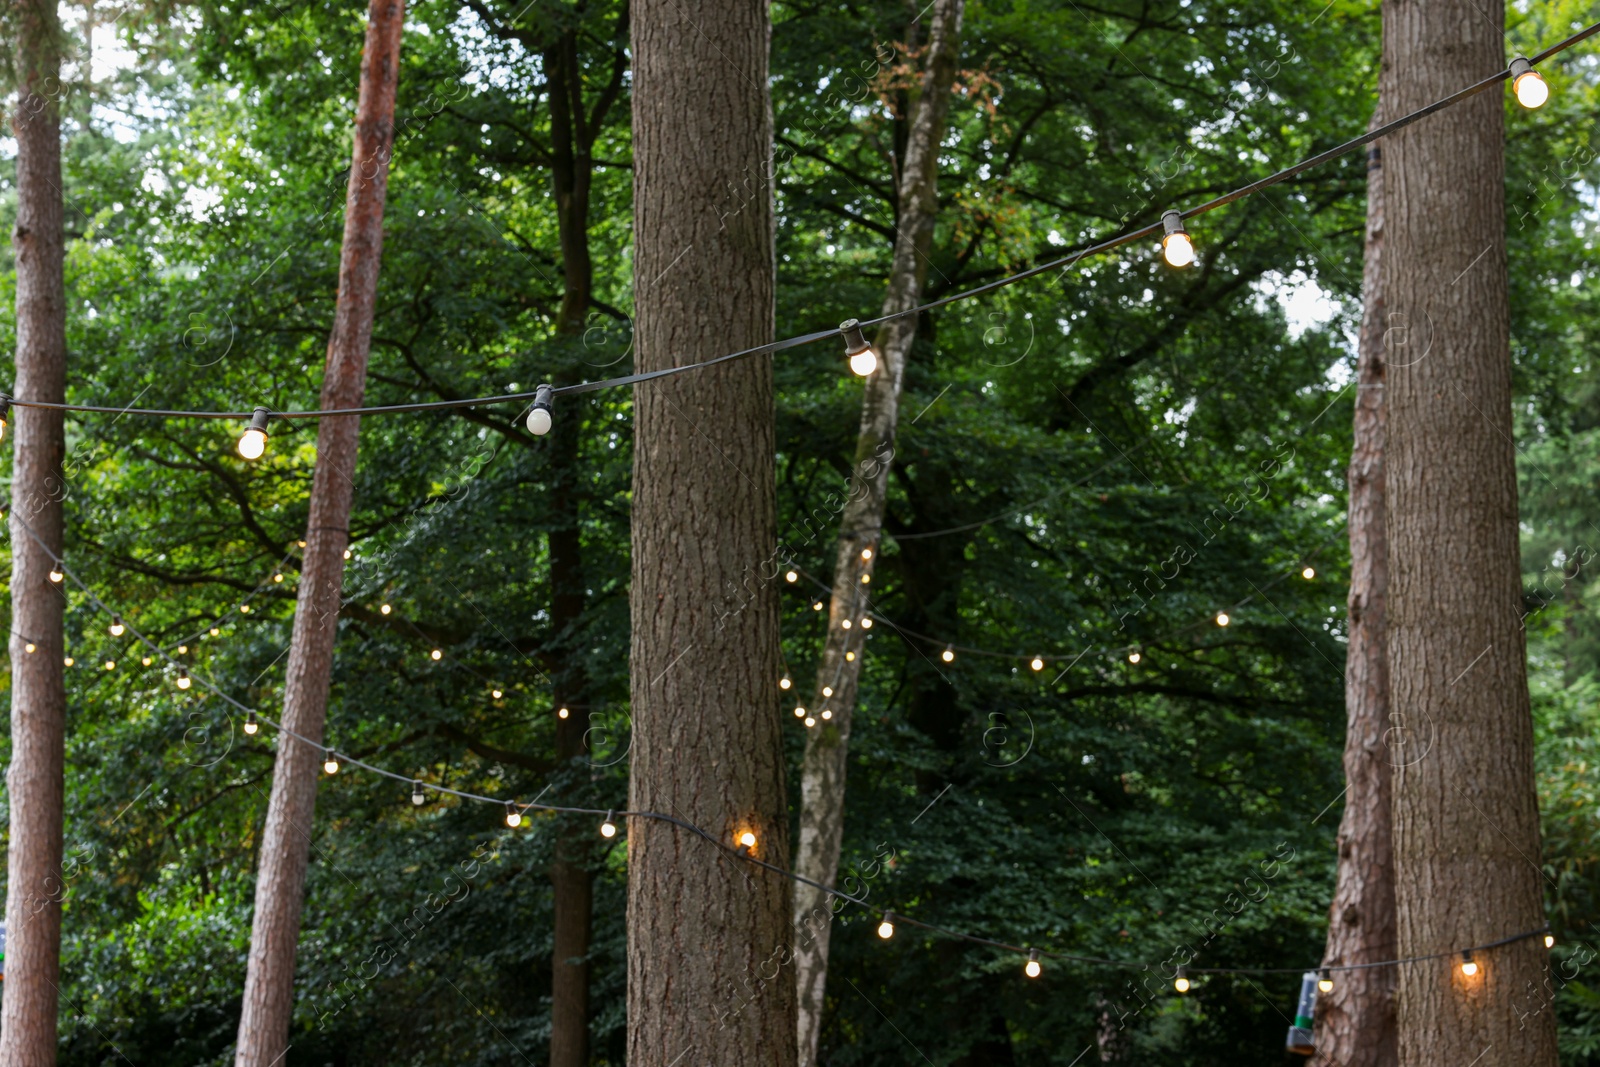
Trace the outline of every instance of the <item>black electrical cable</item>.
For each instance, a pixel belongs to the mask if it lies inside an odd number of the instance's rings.
[[[1482,92],[1511,76],[1509,67],[1444,98],[1356,137],[1198,206],[1177,212],[1181,219],[1191,219],[1278,184]],[[1157,234],[1164,228],[1159,220],[1037,266],[943,298],[857,323],[863,328],[922,313],[987,294]],[[569,395],[634,384],[693,371],[760,354],[774,353],[840,336],[840,329],[829,329],[764,344],[695,363],[554,388],[553,395]],[[533,401],[538,394],[536,390],[483,397],[342,409],[272,412],[273,419],[305,419],[446,410],[503,403]],[[9,402],[17,406],[90,413],[128,414],[167,418],[250,419],[255,410],[239,412],[147,409],[42,402],[14,399]],[[1530,64],[1537,65],[1600,31],[1597,22],[1531,57]]]

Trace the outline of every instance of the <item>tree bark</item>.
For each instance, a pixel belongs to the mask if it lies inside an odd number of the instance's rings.
[[[1385,611],[1387,580],[1384,449],[1385,445],[1384,368],[1385,305],[1382,286],[1383,202],[1381,146],[1369,148],[1367,213],[1363,284],[1363,321],[1359,340],[1352,451],[1348,475],[1348,532],[1351,558],[1345,698],[1348,718],[1343,762],[1347,784],[1338,840],[1338,871],[1324,959],[1329,965],[1352,965],[1396,958],[1395,903],[1391,808],[1391,761],[1405,758],[1404,746],[1388,749],[1388,671]],[[1336,973],[1333,991],[1318,998],[1319,1019],[1315,1040],[1319,1057],[1342,1067],[1395,1067],[1398,1061],[1394,1006],[1395,970],[1382,967]],[[1373,116],[1374,127],[1380,123],[1381,108]]]
[[[1517,486],[1513,437],[1504,207],[1504,96],[1492,90],[1385,138],[1383,291],[1390,330],[1386,356],[1388,599],[1391,748],[1399,736],[1408,754],[1393,767],[1393,823],[1399,953],[1408,956],[1457,950],[1537,928],[1542,925],[1540,843],[1521,607]],[[1477,975],[1463,975],[1458,957],[1398,967],[1399,1062],[1407,1067],[1445,1063],[1542,1067],[1556,1064],[1554,1011],[1521,1016],[1515,1009],[1547,976],[1546,951],[1537,936],[1477,954]],[[1397,1],[1385,5],[1380,98],[1387,114],[1405,113],[1504,68],[1503,9],[1469,0]]]
[[[633,735],[629,806],[692,821],[729,846],[745,831],[756,835],[755,856],[781,866],[789,854],[780,714],[773,389],[771,359],[759,356],[637,386],[631,589]],[[770,341],[774,330],[774,261],[770,115],[767,95],[769,24],[766,4],[726,0],[638,0],[633,8],[636,367],[644,372]],[[793,973],[789,966],[790,883],[667,823],[633,818],[629,822],[628,1062],[635,1064],[791,1065],[795,1060]]]
[[[65,722],[63,592],[48,578],[63,547],[64,412],[21,406],[9,414],[14,426],[11,496],[12,616],[10,641],[12,761],[7,773],[10,825],[7,865],[5,994],[0,1012],[0,1066],[41,1067],[56,1062],[61,925]],[[53,0],[18,0],[7,14],[18,86],[11,124],[17,143],[16,172],[17,216],[12,238],[16,277],[15,389],[22,400],[64,403],[66,368],[63,207],[60,120],[60,25]]]
[[[807,730],[802,779],[797,871],[814,882],[832,886],[836,877],[841,846],[849,739],[867,633],[861,625],[869,604],[869,581],[879,554],[904,371],[921,316],[907,315],[882,324],[876,339],[880,368],[867,378],[850,488],[841,516],[826,639],[810,710],[816,725]],[[944,135],[950,95],[957,67],[964,0],[935,0],[925,66],[913,110],[898,187],[900,211],[884,315],[915,307],[922,298],[937,211],[938,150]],[[801,882],[795,888],[797,1039],[801,1067],[815,1065],[825,994],[832,911],[826,894]]]
[[[335,318],[328,345],[321,409],[359,408],[363,398],[378,278],[404,8],[403,0],[371,0],[362,60]],[[237,1067],[272,1067],[285,1053],[292,1013],[295,961],[321,751],[281,734],[261,847],[251,945],[236,1054]],[[359,416],[340,416],[321,419],[300,586],[287,670],[283,722],[287,728],[320,743],[323,735],[337,628],[357,456]]]

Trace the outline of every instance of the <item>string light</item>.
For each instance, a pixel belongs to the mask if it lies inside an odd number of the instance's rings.
[[[1529,60],[1521,56],[1514,58],[1510,66],[1513,93],[1521,105],[1529,109],[1537,109],[1547,101],[1549,96],[1549,87],[1540,74],[1533,69]]]
[[[833,695],[834,691],[831,686],[823,686],[822,694],[825,698]]]
[[[821,714],[821,718],[826,721],[832,718],[833,714],[830,708],[824,708]]]
[[[813,602],[812,607],[814,611],[821,611],[823,607],[823,603],[820,599]]]
[[[58,569],[53,567],[49,573],[49,581],[58,584],[64,580],[64,573]]]
[[[431,651],[430,655],[432,660],[437,661],[442,658],[442,650],[436,648]]]
[[[149,656],[146,656],[141,658],[141,664],[146,667],[151,666],[153,662],[153,658]]]
[[[1473,958],[1472,952],[1469,950],[1462,953],[1461,971],[1464,976],[1469,977],[1476,976],[1478,969],[1478,965]]]
[[[333,749],[329,748],[325,750],[325,760],[323,766],[325,773],[329,775],[335,775],[338,771],[340,766]]]
[[[795,706],[794,713],[795,717],[800,718],[804,718],[806,714],[806,709],[802,706]]]
[[[799,574],[793,570],[788,570],[785,576],[786,581],[792,584],[798,581]]]
[[[865,337],[856,319],[848,319],[839,326],[844,337],[845,351],[852,371],[859,376],[867,377],[876,370],[878,362],[877,354]]]
[[[886,940],[890,939],[894,934],[894,913],[887,911],[883,913],[882,919],[877,929],[877,933],[880,938]]]
[[[507,826],[511,828],[516,828],[522,823],[522,815],[516,808],[515,801],[507,801],[505,820]]]
[[[871,618],[863,618],[860,625],[864,629],[871,629],[873,625],[873,622]]]
[[[870,561],[873,557],[873,550],[869,547],[862,549],[860,556],[863,561]]]
[[[243,614],[249,614],[252,610],[251,606],[248,603],[240,604],[240,612]]]
[[[740,847],[745,850],[753,850],[756,844],[757,839],[754,833],[750,831],[745,831],[739,835],[738,842]]]
[[[553,387],[547,384],[542,384],[536,387],[535,399],[526,419],[526,426],[530,433],[539,436],[547,434],[553,426],[552,411]]]
[[[111,671],[115,670],[116,665],[114,660],[109,659],[104,662],[103,666],[106,671]]]
[[[256,717],[256,713],[253,710],[248,713],[245,721],[243,725],[243,732],[247,735],[255,735],[259,729],[259,724]]]
[[[1302,570],[1301,575],[1305,580],[1311,580],[1315,578],[1316,574],[1314,567],[1307,566]]]
[[[568,718],[570,713],[568,708],[562,706],[558,711],[558,717],[563,720]]]
[[[1180,994],[1186,994],[1191,989],[1191,983],[1186,973],[1186,968],[1180,965],[1177,969],[1177,974],[1174,983],[1175,990]]]
[[[35,643],[31,642],[27,642],[24,647],[26,653],[31,654],[35,652],[37,647]]]
[[[1137,650],[1129,652],[1128,661],[1132,664],[1138,664],[1142,658],[1141,653]]]
[[[1326,967],[1320,970],[1317,986],[1320,992],[1325,994],[1330,992],[1334,989],[1334,984],[1330,972]]]
[[[1187,266],[1195,260],[1195,250],[1191,239],[1183,227],[1181,213],[1175,210],[1167,210],[1162,217],[1164,235],[1161,242],[1164,258],[1169,265],[1179,268]]]
[[[608,839],[614,837],[617,832],[617,828],[613,821],[614,817],[614,810],[608,810],[604,820],[600,828],[600,832],[603,837]]]
[[[380,606],[380,613],[386,616],[391,613],[392,609],[391,604],[385,603]]]
[[[11,404],[11,399],[9,395],[0,393],[0,440],[3,440],[9,419]]]
[[[1036,656],[1031,660],[1030,665],[1031,669],[1035,671],[1041,671],[1045,665],[1044,660],[1040,657]]]
[[[1225,612],[1219,612],[1216,616],[1216,625],[1220,627],[1227,627],[1231,620],[1229,615]]]
[[[1024,973],[1029,978],[1036,978],[1040,976],[1042,968],[1039,959],[1038,949],[1031,947],[1028,951],[1028,957],[1024,967]]]
[[[814,727],[817,721],[815,717],[807,715],[803,721],[805,727],[809,729]]]
[[[845,655],[846,662],[853,662],[856,657],[856,653],[853,651],[847,651]]]
[[[863,584],[870,584],[872,576],[870,573],[863,573],[860,579]]]
[[[221,631],[218,627],[212,627],[209,631],[210,636],[214,637],[219,636]]]
[[[850,619],[845,619],[841,621],[841,625],[843,629],[848,630],[852,628],[852,623]]]
[[[503,691],[499,689],[492,689],[492,697],[497,700],[501,699],[503,695]]]
[[[65,667],[71,667],[75,665],[75,659],[70,656],[66,656],[63,661]]]
[[[424,789],[423,784],[419,779],[413,782],[413,789],[411,797],[411,801],[414,806],[422,806],[426,800],[426,795]]]
[[[180,655],[186,655],[188,652],[188,646],[185,644],[180,644],[177,650]]]
[[[121,637],[125,631],[125,627],[119,616],[113,616],[113,620],[108,629],[112,637]]]
[[[343,559],[347,561],[351,559],[353,555],[352,549],[346,548],[343,552]]]
[[[250,461],[258,460],[265,452],[268,438],[267,427],[269,412],[267,408],[257,407],[252,414],[248,427],[238,441],[237,449],[241,457]]]
[[[1543,939],[1545,947],[1548,949],[1553,948],[1555,941],[1554,934],[1546,933]]]
[[[181,690],[188,690],[192,683],[186,669],[180,667],[176,681],[177,687]]]
[[[272,580],[276,583],[280,583],[284,580],[284,576],[280,571],[279,573],[275,573]]]
[[[781,677],[779,684],[781,690],[789,690],[792,686],[792,680],[788,674],[786,674]]]
[[[955,658],[955,654],[953,645],[947,645],[940,658],[946,663],[951,663]]]

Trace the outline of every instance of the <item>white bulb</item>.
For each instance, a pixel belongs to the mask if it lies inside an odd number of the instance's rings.
[[[1189,979],[1185,977],[1180,977],[1175,980],[1174,984],[1175,988],[1178,993],[1187,993],[1191,987]]]
[[[1302,571],[1302,577],[1306,580],[1311,580],[1315,578],[1315,572],[1314,568],[1307,566]]]
[[[1030,978],[1037,978],[1041,972],[1041,964],[1036,960],[1029,959],[1025,965],[1025,974]]]
[[[854,373],[863,377],[871,375],[876,369],[878,364],[878,357],[874,350],[870,347],[851,356],[849,360],[850,366]]]
[[[257,460],[265,453],[267,436],[263,431],[253,428],[246,430],[237,443],[237,449],[242,458],[249,460]]]
[[[749,849],[754,848],[757,839],[752,832],[746,831],[739,836],[739,844],[743,847]]]
[[[1546,934],[1544,938],[1544,942],[1546,949],[1554,947],[1555,940],[1554,936],[1550,934]]]
[[[434,649],[430,654],[431,658],[436,661],[442,659],[442,651],[438,649]]]
[[[1139,652],[1135,651],[1129,654],[1128,659],[1131,664],[1138,664],[1141,660],[1142,656]]]
[[[327,774],[331,775],[337,773],[339,769],[339,764],[336,759],[329,757],[324,764],[324,769]]]
[[[814,727],[816,723],[816,718],[807,715],[804,720],[804,725],[808,728]]]
[[[792,583],[796,582],[798,578],[797,572],[793,570],[789,570],[785,576],[787,582]]]
[[[492,697],[497,700],[502,698],[503,694],[503,691],[499,689],[493,689],[492,692]]]
[[[112,636],[121,636],[125,631],[125,626],[118,618],[109,626],[109,631]]]
[[[890,921],[884,920],[878,927],[877,932],[879,937],[886,940],[892,937],[894,933],[894,926]]]
[[[64,573],[58,570],[52,569],[49,573],[49,580],[53,583],[61,583],[64,579]]]
[[[831,709],[824,709],[821,714],[822,719],[827,720],[831,720],[832,716],[832,712]]]
[[[1513,85],[1513,91],[1521,105],[1530,109],[1540,108],[1549,98],[1549,87],[1540,74],[1534,71],[1528,71],[1517,78]]]
[[[413,790],[412,800],[413,806],[422,806],[425,802],[426,798],[424,793],[420,786]]]
[[[1334,984],[1331,979],[1325,978],[1318,981],[1318,988],[1320,992],[1325,994],[1332,991]]]
[[[788,676],[785,676],[780,679],[780,689],[787,690],[791,688],[792,682]]]
[[[601,825],[600,831],[603,837],[610,838],[615,836],[617,829],[613,823],[608,820]]]
[[[952,647],[948,647],[942,654],[943,661],[947,663],[953,662],[955,655]]]
[[[505,820],[508,827],[515,828],[519,826],[522,820],[521,814],[515,811],[508,811]]]
[[[541,436],[547,434],[553,425],[550,411],[540,407],[536,407],[530,410],[526,420],[527,429],[533,434]]]
[[[243,726],[243,731],[248,735],[252,735],[256,734],[259,728],[258,723],[252,720],[248,720]]]
[[[1162,243],[1164,257],[1170,266],[1177,267],[1183,267],[1193,263],[1195,256],[1194,248],[1191,240],[1187,234],[1182,232],[1167,234]]]
[[[1220,627],[1227,627],[1231,621],[1230,616],[1226,613],[1218,613],[1216,617],[1216,624]]]
[[[1470,977],[1476,975],[1479,966],[1474,962],[1468,961],[1461,964],[1461,970],[1464,975]]]
[[[1041,671],[1044,667],[1044,661],[1038,657],[1032,659],[1030,665],[1034,671]]]

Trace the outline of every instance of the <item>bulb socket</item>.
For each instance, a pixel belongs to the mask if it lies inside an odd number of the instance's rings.
[[[847,358],[852,357],[871,348],[857,319],[852,318],[841,323],[839,328],[843,336]]]
[[[1534,71],[1531,63],[1526,57],[1518,56],[1512,60],[1509,69],[1509,76],[1513,84],[1523,75]]]
[[[1168,210],[1162,214],[1162,222],[1164,233],[1164,237],[1179,233],[1185,233],[1181,212],[1174,210]]]
[[[264,435],[268,435],[267,425],[270,417],[269,409],[262,407],[256,407],[253,412],[247,430],[259,431]]]

